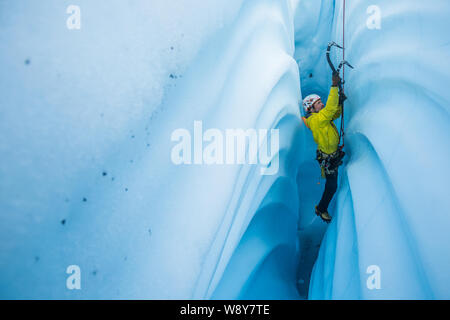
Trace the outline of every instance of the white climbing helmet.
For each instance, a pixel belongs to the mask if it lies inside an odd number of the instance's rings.
[[[310,111],[310,109],[313,105],[314,103],[320,99],[322,98],[316,94],[311,94],[309,95],[303,99],[303,106],[306,112]]]

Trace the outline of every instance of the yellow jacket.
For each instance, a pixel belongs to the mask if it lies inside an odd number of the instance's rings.
[[[333,121],[341,115],[342,107],[338,105],[339,103],[338,87],[331,87],[327,102],[325,107],[317,113],[312,113],[308,118],[304,119],[306,125],[312,132],[314,140],[318,146],[318,149],[327,154],[331,154],[337,150],[339,142],[339,133]]]

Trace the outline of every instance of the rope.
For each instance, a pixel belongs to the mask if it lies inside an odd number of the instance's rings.
[[[342,146],[340,146],[340,150],[341,149],[345,146],[344,139],[345,132],[344,119],[344,102],[342,102],[341,123],[339,138],[339,140],[343,139],[342,140]],[[342,45],[343,49],[342,52],[343,56],[342,60],[345,61],[345,4],[346,0],[343,0],[343,17],[342,26],[343,30],[342,39]],[[343,66],[342,91],[342,93],[344,93],[345,79],[345,63]]]

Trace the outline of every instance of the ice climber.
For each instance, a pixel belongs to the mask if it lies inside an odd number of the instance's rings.
[[[342,108],[339,97],[339,86],[341,82],[339,74],[335,73],[332,78],[332,83],[327,102],[325,107],[319,96],[315,94],[308,95],[303,101],[303,106],[306,113],[303,119],[306,125],[312,132],[314,140],[317,145],[316,158],[321,168],[322,177],[326,178],[325,188],[321,200],[315,208],[315,213],[323,219],[327,223],[331,221],[331,217],[328,212],[328,207],[337,189],[338,168],[345,153],[338,147],[340,138],[338,131],[333,121],[341,115]]]

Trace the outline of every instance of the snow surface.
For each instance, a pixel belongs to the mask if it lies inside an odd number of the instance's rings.
[[[357,69],[346,71],[346,162],[340,171],[339,190],[331,205],[332,223],[327,226],[312,213],[324,185],[314,158],[315,146],[310,133],[300,120],[299,100],[313,91],[326,97],[331,79],[324,53],[330,39],[342,44],[342,1],[272,0],[88,1],[0,1],[0,299],[301,299],[345,299],[450,298],[450,246],[448,231],[450,227],[447,160],[450,156],[449,73],[449,1],[389,0],[376,1],[382,12],[381,30],[371,30],[366,27],[367,9],[374,1],[346,1],[346,57]],[[192,131],[195,120],[201,120],[204,128],[279,128],[280,144],[277,174],[261,176],[258,165],[175,165],[171,160],[171,133],[180,127]],[[66,29],[67,7],[72,4],[81,6],[81,30]],[[71,265],[81,266],[81,290],[66,289],[67,269]],[[369,290],[366,285],[370,265],[377,265],[381,271],[381,289]],[[332,59],[340,60],[339,50]]]

